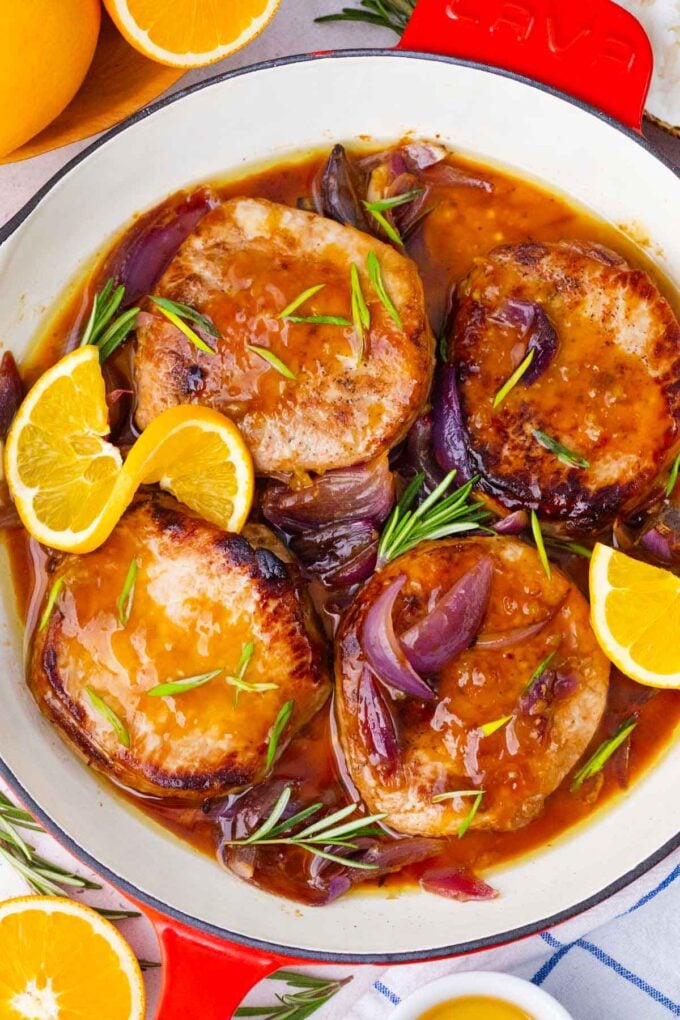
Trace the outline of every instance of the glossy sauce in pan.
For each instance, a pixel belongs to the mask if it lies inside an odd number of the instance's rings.
[[[406,245],[408,252],[416,261],[423,278],[432,328],[439,335],[446,317],[452,287],[469,271],[475,257],[500,244],[534,240],[585,239],[602,243],[653,274],[658,285],[677,308],[677,299],[640,249],[621,232],[567,203],[564,198],[502,171],[460,159],[460,166],[494,183],[493,193],[470,187],[436,187],[433,196],[435,207]],[[446,862],[481,870],[550,842],[562,832],[585,819],[649,765],[668,743],[680,718],[680,692],[657,692],[632,682],[613,668],[607,710],[593,742],[593,748],[633,711],[639,719],[627,764],[621,753],[614,756],[596,780],[572,795],[568,779],[547,801],[545,813],[525,828],[503,833],[468,831],[464,838],[447,841]],[[339,807],[348,800],[342,784],[342,758],[336,751],[330,704],[292,742],[275,767],[274,777],[301,780],[303,797],[317,800],[316,791],[326,791],[325,802]],[[310,195],[312,181],[326,157],[325,152],[277,165],[238,180],[210,182],[223,197],[254,196],[294,205],[298,197]],[[98,278],[97,265],[52,319],[22,371],[26,383],[32,383],[42,371],[76,343]],[[20,611],[27,624],[27,642],[47,583],[45,569],[47,556],[20,528],[6,532]],[[135,804],[155,820],[206,853],[215,854],[217,829],[207,813],[210,807],[156,801],[124,792]],[[303,871],[305,851],[294,851],[272,867],[266,878],[268,887],[285,895],[295,895],[294,878],[297,862]],[[106,371],[121,388],[131,387],[129,349],[124,345],[107,364]],[[587,594],[587,560],[567,552],[558,557],[561,566]],[[397,888],[417,879],[427,865],[423,863],[381,880],[379,884]],[[121,439],[123,445],[134,437],[124,430]]]

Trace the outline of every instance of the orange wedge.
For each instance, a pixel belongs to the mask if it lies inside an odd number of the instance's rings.
[[[62,897],[30,896],[0,902],[0,1017],[15,1020],[65,1020],[69,1018],[90,1018],[98,1020],[143,1020],[145,1007],[144,989],[140,967],[131,949],[113,925],[90,908]]]
[[[142,54],[162,64],[186,68],[202,66],[220,60],[246,45],[266,27],[278,8],[280,0],[228,0],[224,3],[212,0],[104,0],[107,11],[126,40]]]
[[[212,409],[188,404],[170,408],[153,421],[137,440],[124,463],[118,449],[106,440],[109,429],[104,384],[97,347],[87,345],[69,353],[42,375],[26,397],[10,429],[5,448],[5,475],[20,518],[30,534],[43,544],[66,551],[80,553],[90,552],[105,541],[141,484],[157,483],[197,513],[227,531],[239,532],[247,519],[253,495],[254,475],[250,454],[235,424]]]
[[[660,688],[680,689],[680,645],[675,637],[680,633],[680,578],[666,570],[648,565],[602,544],[596,544],[590,566],[591,621],[598,642],[609,659],[625,674],[639,683]]]

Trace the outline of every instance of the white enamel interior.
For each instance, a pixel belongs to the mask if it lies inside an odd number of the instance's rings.
[[[206,87],[157,111],[113,137],[60,179],[0,249],[0,337],[21,358],[43,315],[78,270],[131,216],[182,186],[294,151],[364,134],[385,142],[410,131],[425,137],[440,137],[454,147],[517,168],[562,190],[614,223],[632,223],[653,240],[652,254],[670,276],[680,281],[680,182],[671,171],[622,132],[574,105],[519,81],[471,67],[411,56],[354,54],[262,68]],[[568,910],[621,879],[675,837],[680,754],[677,744],[623,797],[589,823],[532,857],[503,867],[492,878],[502,895],[497,901],[461,904],[415,892],[390,899],[377,894],[345,899],[319,911],[288,903],[243,884],[121,802],[69,751],[41,717],[23,683],[22,638],[4,563],[4,608],[0,621],[0,675],[4,689],[0,714],[0,752],[6,764],[32,798],[77,845],[140,891],[189,916],[244,937],[319,952],[359,955],[438,950],[479,939],[492,939]]]

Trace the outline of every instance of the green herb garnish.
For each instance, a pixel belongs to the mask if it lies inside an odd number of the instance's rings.
[[[295,706],[295,700],[291,699],[282,706],[277,716],[270,733],[268,741],[266,760],[266,769],[270,768],[275,758],[280,737],[288,722]]]
[[[175,696],[197,688],[207,683],[222,672],[223,668],[219,668],[204,673],[160,684],[146,691],[147,695],[158,697]]]
[[[614,753],[624,742],[636,727],[637,721],[634,717],[630,717],[622,723],[612,737],[604,741],[581,769],[574,775],[570,789],[573,792],[580,788],[583,782],[599,772]]]
[[[118,616],[121,626],[125,627],[129,621],[131,615],[134,598],[136,580],[138,571],[138,563],[136,558],[133,558],[130,563],[121,593],[117,601]]]
[[[394,322],[401,331],[403,328],[402,321],[398,312],[387,292],[383,281],[382,272],[377,255],[372,251],[368,253],[367,262],[370,280],[377,296]]]
[[[379,568],[398,556],[406,552],[422,541],[440,539],[454,534],[476,529],[489,517],[489,513],[481,503],[468,500],[476,479],[472,479],[449,495],[442,499],[457,473],[453,469],[433,491],[415,510],[411,509],[424,481],[423,473],[416,476],[406,489],[387,520],[379,542],[377,563]]]
[[[91,703],[94,709],[111,724],[121,744],[126,748],[130,748],[130,736],[124,724],[117,714],[110,707],[92,688],[88,686],[86,692]]]
[[[103,917],[111,921],[131,919],[141,917],[141,913],[137,911],[118,909],[96,908],[98,913]],[[142,961],[139,961],[141,966]]]
[[[363,356],[365,333],[370,327],[370,313],[364,297],[358,271],[356,265],[352,263],[350,272],[351,286],[351,302],[352,316],[355,333],[359,340],[357,355],[357,364],[360,364]]]
[[[484,736],[489,736],[506,725],[513,717],[511,714],[499,718],[488,723],[483,724],[478,728]]]
[[[353,324],[346,318],[340,316],[324,315],[300,316],[293,316],[289,315],[285,321],[296,323],[321,324],[349,327]]]
[[[519,365],[495,395],[492,407],[497,408],[522,377],[530,365],[533,359],[535,351],[531,349]]]
[[[551,567],[547,555],[540,525],[536,512],[532,509],[530,514],[531,528],[534,539],[540,560],[547,577],[551,580]]]
[[[458,838],[462,838],[468,830],[481,804],[484,793],[481,790],[477,795],[475,800],[468,814],[459,827],[457,833]]]
[[[233,1017],[260,1017],[266,1020],[305,1020],[333,998],[342,987],[353,979],[349,977],[339,980],[331,980],[282,970],[268,976],[269,980],[282,981],[289,986],[303,989],[296,993],[286,993],[276,996],[279,1001],[276,1005],[268,1006],[239,1007],[234,1013]]]
[[[254,653],[254,643],[250,641],[243,646],[243,647],[235,673],[227,676],[225,679],[228,684],[236,688],[234,699],[234,705],[238,703],[239,693],[242,691],[250,693],[258,693],[270,690],[278,689],[278,684],[270,682],[262,683],[253,683],[245,680],[245,675]]]
[[[526,693],[531,688],[535,681],[539,679],[556,654],[557,649],[555,649],[546,656],[536,668],[522,690],[522,694]]]
[[[290,317],[293,312],[303,304],[311,297],[325,287],[325,284],[319,284],[308,288],[291,301],[278,315],[278,319],[286,319]]]
[[[94,297],[91,311],[80,341],[80,347],[89,344],[99,347],[100,362],[103,362],[121,344],[133,327],[137,315],[140,311],[140,307],[133,307],[116,316],[118,310],[124,298],[125,288],[122,284],[114,288],[113,278],[109,278],[99,293]]]
[[[297,376],[283,361],[267,348],[251,344],[246,344],[246,348],[266,362],[284,377],[291,380],[296,380]],[[294,319],[289,319],[289,321],[299,321]]]
[[[447,800],[462,797],[477,796],[484,793],[486,791],[475,788],[440,793],[433,796],[432,799],[433,803],[438,803]]]
[[[554,536],[547,537],[547,544],[557,549],[565,550],[588,559],[592,559],[592,550],[579,543],[565,540]]]
[[[665,496],[670,497],[675,487],[680,469],[680,454],[679,452],[673,462],[665,489]]]
[[[150,296],[150,301],[156,305],[163,316],[177,328],[201,351],[214,355],[216,351],[209,345],[183,320],[187,319],[199,325],[215,338],[220,336],[209,319],[199,313],[194,309],[162,297]]]
[[[402,194],[379,200],[364,203],[365,207],[370,211],[384,211],[406,204],[423,193],[424,188],[416,188]]]
[[[361,202],[369,213],[381,227],[390,240],[394,243],[403,248],[404,243],[398,232],[389,222],[384,214],[376,204],[365,201]]]
[[[533,437],[547,450],[555,455],[559,461],[568,466],[584,469],[589,467],[589,461],[565,446],[560,442],[540,430],[533,430]]]
[[[283,790],[269,816],[249,837],[239,840],[226,841],[226,845],[286,845],[300,847],[317,856],[351,867],[371,871],[377,865],[352,860],[321,849],[326,846],[355,850],[359,848],[354,840],[363,836],[376,834],[373,823],[381,821],[388,816],[384,813],[346,820],[358,807],[354,802],[318,820],[294,833],[289,831],[324,808],[320,802],[303,809],[284,821],[280,821],[291,798],[291,787],[287,786]]]
[[[65,582],[63,577],[59,577],[53,583],[50,589],[45,607],[40,619],[38,627],[38,632],[43,631],[47,625],[54,609],[56,602]]]
[[[339,13],[320,16],[313,20],[318,23],[340,21],[348,21],[366,23],[390,29],[398,35],[402,34],[415,7],[415,0],[360,0],[360,8],[345,7]]]

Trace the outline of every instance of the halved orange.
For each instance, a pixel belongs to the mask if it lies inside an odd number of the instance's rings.
[[[230,0],[223,2],[211,0],[104,0],[105,6],[120,31],[129,43],[146,56],[163,64],[180,67],[197,67],[212,63],[225,57],[246,45],[266,27],[278,8],[280,0]]]
[[[58,897],[30,896],[3,901],[0,905],[0,1017],[15,1020],[125,1020],[144,1020],[145,994],[140,967],[130,947],[112,924],[90,908],[74,901]]]
[[[680,631],[680,579],[669,571],[641,562],[598,542],[594,549],[590,567],[591,622],[598,642],[609,659],[625,674],[639,683],[660,688],[680,689],[680,644],[676,639]]]
[[[253,495],[254,475],[251,457],[236,424],[210,408],[187,404],[171,408],[155,419],[137,440],[124,463],[118,449],[106,440],[109,428],[104,384],[97,347],[87,345],[69,353],[42,375],[26,397],[10,429],[5,448],[5,475],[20,518],[30,534],[44,544],[67,552],[86,553],[100,546],[109,535],[141,483],[158,483],[197,513],[227,531],[239,532],[247,519]]]

